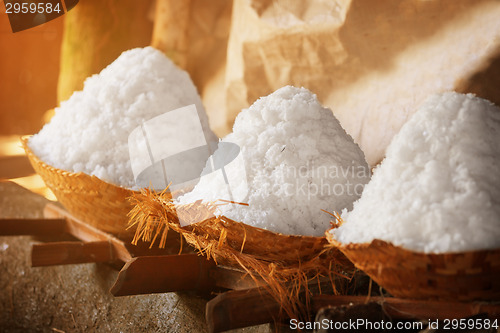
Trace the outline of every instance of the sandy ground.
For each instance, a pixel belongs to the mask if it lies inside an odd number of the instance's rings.
[[[206,332],[206,326],[204,312],[206,300],[193,295],[172,293],[122,297],[113,297],[108,291],[116,277],[117,271],[105,264],[87,264],[37,268],[31,268],[30,255],[31,245],[37,241],[28,236],[0,237],[0,332]],[[42,210],[47,200],[15,184],[7,182],[0,182],[0,218],[33,218],[42,217]],[[269,324],[237,331],[241,332],[271,332]]]

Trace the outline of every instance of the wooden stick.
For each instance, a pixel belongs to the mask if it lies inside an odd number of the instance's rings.
[[[88,242],[55,242],[40,244],[34,244],[32,248],[32,252],[31,256],[32,260],[32,267],[86,263],[103,262],[110,262],[114,260],[113,250],[110,242],[106,241]]]
[[[467,318],[478,314],[485,313],[491,318],[500,318],[500,304],[490,303],[477,303],[473,302],[467,303],[400,299],[391,297],[380,297],[352,296],[317,295],[312,297],[311,309],[314,313],[327,306],[342,306],[356,304],[364,304],[368,302],[375,302],[381,304],[385,312],[394,319],[456,319]],[[253,288],[255,289],[229,291],[216,297],[207,303],[206,310],[206,318],[209,332],[220,332],[228,330],[272,322],[280,316],[280,304],[262,288]]]
[[[271,322],[280,315],[280,304],[276,302],[272,296],[261,287],[252,289],[229,291],[219,295],[206,304],[206,319],[209,332],[220,332],[233,329],[257,325]]]
[[[49,235],[56,235],[64,233],[64,229],[66,222],[64,219],[58,218],[48,218],[44,219],[0,219],[0,236],[34,235],[40,236]]]
[[[106,233],[75,218],[62,208],[53,204],[47,204],[44,210],[44,216],[51,218],[64,218],[66,221],[65,227],[63,228],[65,232],[85,242],[107,241],[111,243],[113,250],[113,256],[117,259],[126,262],[133,258],[132,256],[127,248],[126,244],[121,240]]]
[[[109,291],[115,296],[135,295],[142,294],[195,290],[202,291],[210,291],[213,287],[213,282],[209,276],[209,269],[215,266],[214,262],[196,254],[181,254],[183,255],[160,256],[145,256],[134,258],[127,262],[120,272],[114,284]]]
[[[32,266],[41,266],[90,262],[109,262],[115,260],[119,260],[127,264],[122,268],[115,283],[111,289],[111,293],[117,296],[153,293],[187,290],[211,290],[215,287],[230,289],[244,289],[253,288],[259,285],[249,275],[242,271],[227,267],[216,266],[214,262],[191,252],[190,248],[186,247],[183,252],[189,253],[177,256],[180,246],[179,239],[173,236],[167,243],[167,248],[160,250],[153,250],[139,246],[134,246],[112,236],[75,218],[65,210],[53,204],[47,204],[44,211],[44,215],[52,220],[62,222],[50,230],[59,232],[63,231],[84,242],[64,242],[34,245],[32,253]]]

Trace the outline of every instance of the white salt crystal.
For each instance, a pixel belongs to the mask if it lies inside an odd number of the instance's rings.
[[[402,128],[388,148],[386,158],[378,168],[351,212],[343,212],[344,225],[332,232],[341,243],[366,243],[378,238],[415,251],[431,253],[457,252],[480,249],[500,248],[500,109],[489,102],[470,94],[466,95],[450,92],[429,98],[419,110]]]
[[[199,95],[188,74],[174,65],[163,53],[151,47],[133,49],[122,53],[115,61],[96,75],[91,76],[85,81],[83,90],[76,92],[55,111],[55,116],[41,131],[30,139],[29,146],[40,159],[52,166],[74,172],[83,172],[109,182],[129,188],[136,188],[130,162],[128,147],[128,137],[132,130],[147,120],[172,110],[194,104],[200,112],[203,130],[210,141],[218,142],[208,125],[208,121]],[[165,131],[183,131],[184,129],[173,126],[165,128]]]
[[[246,206],[232,204],[221,207],[220,213],[235,220],[251,225],[286,234],[322,236],[328,227],[331,216],[320,210],[334,211],[352,207],[352,203],[359,197],[370,176],[370,172],[363,153],[341,126],[330,109],[322,107],[315,95],[306,89],[288,86],[280,89],[268,96],[259,99],[248,109],[243,110],[236,119],[232,132],[221,141],[236,143],[241,149],[241,156],[243,160],[243,170],[230,169],[227,174],[232,192],[232,198],[228,193],[224,179],[219,173],[213,173],[203,177],[193,191],[178,199],[179,203],[188,203],[198,200],[211,201],[219,199],[230,200],[236,198],[250,205]]]

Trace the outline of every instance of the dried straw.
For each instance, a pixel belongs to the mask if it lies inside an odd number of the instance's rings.
[[[182,235],[186,241],[209,259],[211,258],[220,264],[236,267],[244,270],[257,282],[259,278],[266,282],[266,288],[282,306],[282,310],[291,318],[307,318],[309,293],[306,286],[312,281],[318,281],[320,277],[329,277],[337,294],[343,290],[336,290],[334,281],[336,276],[350,276],[354,267],[337,249],[330,247],[326,250],[327,240],[323,237],[297,236],[285,235],[254,227],[235,221],[224,216],[216,216],[217,203],[203,203],[199,201],[192,204],[175,205],[166,190],[160,193],[146,189],[139,193],[135,193],[130,199],[134,207],[129,214],[131,226],[137,227],[133,242],[137,242],[141,239],[153,245],[159,238],[159,245],[164,247],[168,231],[172,230]],[[185,227],[180,226],[178,216],[193,223]],[[306,290],[305,304],[299,301],[299,292]]]

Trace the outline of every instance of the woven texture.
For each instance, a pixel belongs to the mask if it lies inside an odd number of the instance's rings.
[[[30,149],[27,145],[29,138],[25,136],[22,140],[23,146],[30,161],[37,174],[39,174],[46,184],[54,193],[57,198],[70,213],[75,217],[99,229],[113,234],[124,239],[131,239],[133,235],[133,230],[126,230],[128,222],[127,214],[131,210],[132,206],[127,200],[135,191],[127,189],[105,182],[94,176],[90,176],[81,172],[77,173],[70,172],[55,168],[41,161]]]
[[[238,222],[224,216],[216,216],[216,205],[197,202],[192,204],[182,205],[175,205],[169,195],[145,189],[138,193],[134,193],[133,200],[135,206],[129,215],[133,224],[137,226],[135,240],[141,239],[154,243],[159,237],[161,246],[169,229],[182,234],[188,243],[202,251],[209,251],[208,255],[214,255],[215,260],[223,260],[225,264],[241,268],[241,263],[226,251],[232,250],[238,253],[251,255],[253,259],[266,262],[279,263],[285,266],[302,263],[317,257],[319,254],[327,252],[339,258],[338,262],[346,267],[352,267],[352,265],[338,249],[324,249],[328,243],[325,237],[299,236],[282,234],[251,226],[244,223]],[[189,224],[184,227],[180,226],[178,215]]]
[[[251,255],[256,259],[271,262],[281,262],[287,265],[307,261],[313,258],[323,251],[327,243],[326,239],[322,237],[299,236],[287,235],[276,233],[263,229],[255,227],[223,217],[219,218],[212,218],[202,222],[191,225],[185,228],[198,236],[197,239],[192,240],[193,243],[207,246],[212,241],[219,241],[221,234],[224,234],[228,246],[235,250]],[[239,267],[238,262],[231,261],[231,256],[226,256],[225,253],[220,254],[216,252],[219,260],[224,260],[228,264]],[[338,253],[339,256],[343,257],[342,253]]]
[[[262,279],[271,294],[281,305],[286,314],[293,318],[307,313],[308,302],[303,306],[299,304],[298,291],[307,287],[308,283],[322,277],[329,277],[332,282],[339,276],[351,276],[354,270],[352,263],[336,248],[327,247],[328,243],[325,237],[294,236],[281,234],[258,228],[221,216],[215,216],[217,204],[196,203],[184,205],[175,205],[170,198],[161,193],[144,189],[139,193],[135,193],[132,199],[135,205],[129,215],[132,223],[136,228],[135,243],[140,239],[153,244],[158,239],[160,246],[165,243],[168,231],[172,230],[182,235],[187,242],[209,258],[213,258],[217,263],[243,269],[253,277]],[[181,228],[179,223],[179,215],[184,221],[193,223]],[[344,293],[344,290],[335,290],[339,293]]]
[[[500,300],[500,250],[488,250],[443,254],[427,254],[410,251],[380,240],[375,240],[368,244],[340,244],[327,233],[329,241],[349,258],[358,269],[362,270],[394,296],[404,298],[464,301],[484,300],[485,301]]]

